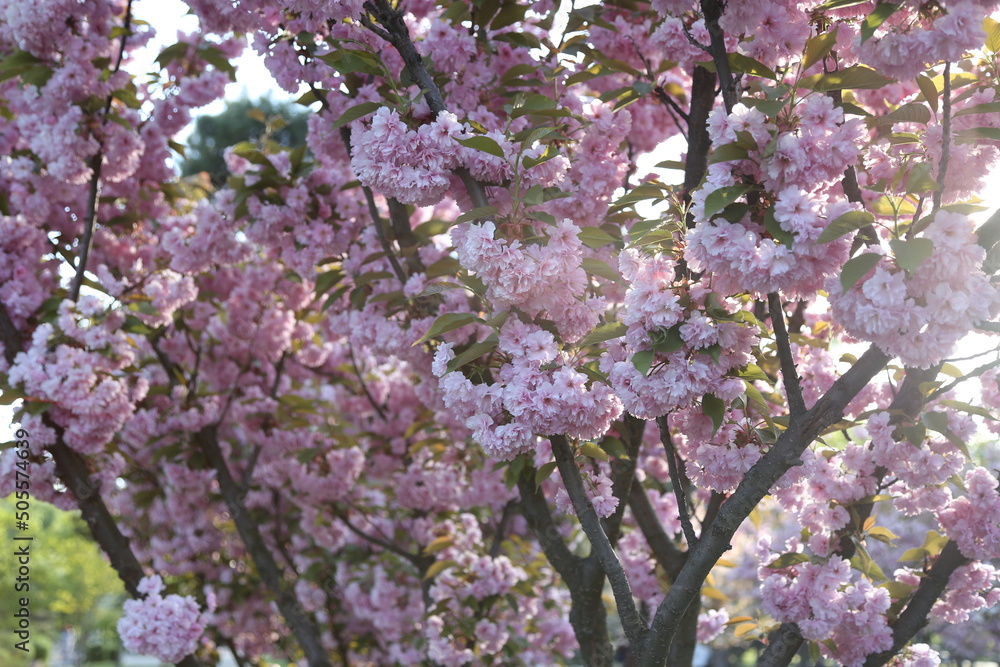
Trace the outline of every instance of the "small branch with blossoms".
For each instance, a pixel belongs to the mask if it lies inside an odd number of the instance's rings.
[[[674,446],[669,424],[668,417],[665,415],[656,419],[660,435],[665,451],[671,483],[677,504],[679,517],[689,550],[697,544],[697,538],[692,523],[688,500],[688,494],[682,483],[679,472],[676,450]]]
[[[101,178],[104,155],[104,138],[99,136],[97,151],[90,159],[89,164],[91,175],[84,219],[84,233],[80,243],[80,254],[76,271],[69,293],[70,300],[75,301],[79,298],[93,242],[93,236],[97,222]],[[110,74],[113,75],[119,71],[123,61],[132,20],[132,0],[128,0],[116,63]],[[101,118],[102,122],[106,122],[114,97],[112,93],[106,98]]]
[[[322,667],[332,667],[320,637],[320,632],[313,619],[302,611],[293,589],[286,584],[284,575],[263,539],[257,522],[252,518],[243,501],[239,485],[232,476],[218,441],[217,426],[209,426],[198,431],[193,437],[211,467],[215,470],[220,491],[247,551],[253,560],[263,582],[276,598],[276,603],[286,622],[300,644],[310,665]]]
[[[447,110],[444,100],[440,90],[428,71],[422,57],[416,49],[403,18],[403,11],[394,8],[385,0],[368,0],[363,6],[367,13],[361,15],[360,20],[364,26],[387,41],[395,47],[413,79],[423,91],[430,110],[436,115]],[[486,207],[489,203],[485,189],[470,173],[466,167],[457,167],[454,172],[458,176],[469,193],[474,208]],[[378,24],[373,23],[370,16],[377,18]]]
[[[799,378],[792,353],[788,333],[785,324],[785,314],[779,295],[771,292],[768,296],[768,305],[782,371],[782,375],[786,390],[790,414],[793,418],[806,412],[806,408],[801,389]]]
[[[721,508],[711,527],[688,553],[687,561],[657,611],[642,649],[640,664],[646,667],[655,667],[664,663],[680,621],[689,605],[700,595],[702,585],[722,554],[731,548],[731,539],[740,525],[786,471],[799,463],[801,454],[824,429],[838,420],[847,405],[889,361],[890,357],[872,345],[845,374],[801,417],[792,419],[771,449],[745,475],[744,479]]]
[[[641,644],[647,631],[648,626],[637,610],[629,583],[621,563],[602,527],[588,495],[568,441],[564,436],[558,435],[550,438],[553,453],[568,494],[583,528],[607,576],[613,591],[624,630],[631,644],[636,647]]]
[[[910,599],[906,607],[891,625],[893,640],[891,649],[868,656],[863,667],[881,667],[889,662],[920,630],[926,626],[931,609],[945,591],[952,574],[960,567],[970,563],[971,559],[963,555],[954,541],[949,541]]]

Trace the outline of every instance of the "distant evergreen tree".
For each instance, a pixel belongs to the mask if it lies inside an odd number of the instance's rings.
[[[195,130],[187,142],[185,156],[180,163],[181,175],[188,176],[207,171],[214,186],[218,187],[225,183],[229,175],[223,156],[226,148],[245,141],[257,143],[264,139],[287,147],[297,147],[304,144],[307,133],[307,114],[297,109],[294,104],[274,101],[266,97],[256,101],[245,98],[232,102],[220,114],[198,116],[195,121]]]

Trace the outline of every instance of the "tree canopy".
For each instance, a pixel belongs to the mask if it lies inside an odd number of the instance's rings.
[[[1000,328],[1000,216],[981,199],[1000,151],[997,1],[884,2],[829,0],[611,0],[597,4],[487,0],[187,0],[201,27],[161,51],[154,74],[131,72],[130,57],[154,32],[130,0],[0,0],[0,383],[22,426],[0,455],[0,494],[77,509],[130,595],[117,626],[125,648],[186,667],[212,663],[223,645],[246,664],[272,657],[311,665],[607,665],[690,666],[698,643],[756,648],[761,666],[787,665],[802,651],[852,667],[927,667],[973,643],[963,628],[986,629],[999,596]],[[277,128],[224,150],[227,180],[182,179],[172,169],[193,110],[222,97],[236,58],[249,44],[304,111],[304,144]],[[224,146],[242,110],[202,124],[195,141]],[[673,138],[687,145],[680,160],[656,157]],[[18,534],[43,530],[36,515]]]

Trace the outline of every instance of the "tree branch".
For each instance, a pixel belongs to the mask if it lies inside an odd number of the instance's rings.
[[[678,575],[687,555],[679,549],[665,531],[661,522],[654,509],[645,489],[638,482],[634,482],[630,490],[629,503],[634,518],[651,549],[654,557],[663,568],[672,582]]]
[[[399,262],[391,246],[385,230],[385,226],[375,201],[373,192],[368,186],[362,185],[362,189],[368,208],[369,214],[372,219],[378,240],[398,280],[404,285],[407,281],[407,276]],[[342,127],[339,131],[349,156],[351,152],[350,132],[346,127]]]
[[[84,233],[80,244],[81,248],[76,272],[69,293],[69,299],[74,302],[78,300],[93,243],[93,235],[97,222],[100,186],[103,158],[104,136],[97,136],[98,145],[97,152],[91,157],[88,165],[93,172],[90,181],[84,220]],[[123,26],[124,30],[122,34],[118,52],[116,62],[111,74],[117,73],[122,64],[131,25],[132,13],[132,0],[128,0]],[[113,94],[109,94],[104,103],[102,119],[107,118],[114,98]]]
[[[793,419],[769,452],[752,467],[736,490],[722,506],[710,529],[703,533],[697,545],[690,551],[684,567],[657,611],[643,648],[640,664],[646,667],[658,667],[664,664],[678,624],[689,605],[700,595],[701,586],[721,555],[731,547],[730,540],[744,520],[788,469],[800,463],[800,455],[822,430],[839,420],[845,407],[889,361],[890,357],[872,345],[817,403],[799,419]]]
[[[321,641],[319,631],[314,621],[301,607],[293,590],[284,580],[284,575],[264,541],[259,528],[244,505],[241,490],[231,474],[218,442],[216,426],[207,426],[194,434],[194,438],[208,462],[215,471],[222,496],[229,509],[237,529],[265,585],[275,595],[278,608],[301,646],[311,667],[332,667]]]
[[[681,483],[678,467],[677,456],[670,431],[668,417],[664,414],[656,420],[665,451],[672,488],[678,507],[679,517],[688,546],[689,552],[697,543],[697,538],[694,531],[688,506],[687,494]]]
[[[627,457],[615,459],[611,464],[611,478],[613,485],[612,494],[619,501],[614,514],[602,520],[602,526],[612,546],[616,545],[620,537],[625,508],[631,487],[635,484],[634,475],[646,422],[626,413],[620,433],[623,436]]]
[[[727,113],[731,113],[738,100],[738,95],[735,78],[730,67],[725,45],[724,34],[719,22],[725,7],[723,0],[701,0],[701,6],[705,21],[705,25],[710,35],[710,49],[717,71],[723,100]]]
[[[568,584],[583,560],[570,552],[559,530],[554,521],[548,504],[542,491],[535,487],[534,481],[523,475],[518,481],[522,510],[528,523],[550,563]]]
[[[442,93],[430,75],[423,60],[412,41],[401,10],[395,9],[385,0],[369,0],[364,3],[363,8],[376,18],[381,27],[372,23],[368,16],[362,16],[361,21],[364,26],[390,43],[396,48],[412,78],[423,91],[430,110],[436,115],[447,110]],[[459,167],[454,170],[465,186],[475,208],[485,207],[489,203],[483,186],[475,180],[465,167]]]
[[[689,107],[687,141],[688,147],[685,163],[683,190],[685,200],[690,201],[689,193],[699,186],[707,171],[708,163],[708,156],[711,146],[711,139],[707,127],[708,117],[714,105],[716,78],[715,74],[699,66],[695,66],[692,75],[691,97]],[[690,228],[694,223],[693,216],[689,216],[687,223]]]
[[[940,208],[950,159],[951,137],[951,97],[952,87],[950,77],[951,63],[947,62],[944,67],[943,78],[944,88],[942,96],[942,141],[940,161],[938,166],[937,183],[938,187],[933,193],[933,200],[932,214],[937,212]]]
[[[56,442],[47,448],[54,460],[57,476],[76,499],[82,517],[87,524],[95,541],[106,555],[131,597],[142,600],[145,596],[138,591],[138,585],[144,574],[143,568],[131,548],[129,540],[119,529],[100,493],[100,481],[90,476],[85,458],[64,443],[65,430],[53,420],[48,413],[42,413],[42,422],[56,433]],[[22,349],[22,337],[10,318],[5,306],[0,301],[0,339],[3,343],[5,360],[12,365],[16,356]],[[187,656],[177,663],[178,667],[201,667],[200,661],[192,655]]]
[[[915,592],[904,610],[892,625],[893,641],[892,648],[877,654],[869,655],[863,667],[880,667],[888,662],[927,624],[927,617],[932,607],[945,590],[952,573],[960,567],[972,561],[960,552],[954,541],[949,541]]]
[[[619,559],[602,528],[598,517],[589,498],[571,449],[564,435],[554,435],[550,439],[554,456],[568,494],[572,501],[578,517],[595,553],[609,580],[616,602],[620,619],[627,637],[633,646],[640,645],[647,631],[647,624],[638,613],[627,577]]]
[[[790,414],[794,417],[805,413],[806,409],[797,372],[791,350],[788,333],[785,326],[783,305],[777,293],[769,293],[768,298],[768,304],[785,386],[788,400]]]

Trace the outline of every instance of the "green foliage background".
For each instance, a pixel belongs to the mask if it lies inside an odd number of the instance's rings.
[[[30,529],[26,532],[17,531],[14,525],[15,496],[0,500],[0,519],[3,525],[4,542],[0,559],[0,665],[29,665],[34,658],[45,659],[58,640],[60,632],[66,624],[73,625],[77,636],[77,646],[95,660],[110,657],[119,645],[115,627],[126,595],[122,584],[93,540],[78,511],[66,512],[34,498],[30,500]],[[14,535],[31,535],[30,588],[27,594],[14,592],[17,565],[14,556]],[[29,657],[13,648],[14,613],[18,607],[18,598],[25,595],[30,599],[30,643],[32,651]]]
[[[223,155],[226,148],[242,142],[259,144],[272,141],[283,146],[295,148],[304,144],[307,133],[307,114],[293,104],[276,102],[266,97],[256,101],[245,98],[229,103],[223,111],[216,115],[201,115],[196,118],[194,132],[187,141],[184,159],[180,162],[181,176],[189,176],[204,172],[208,173],[213,185],[218,187],[224,184],[229,174]]]

